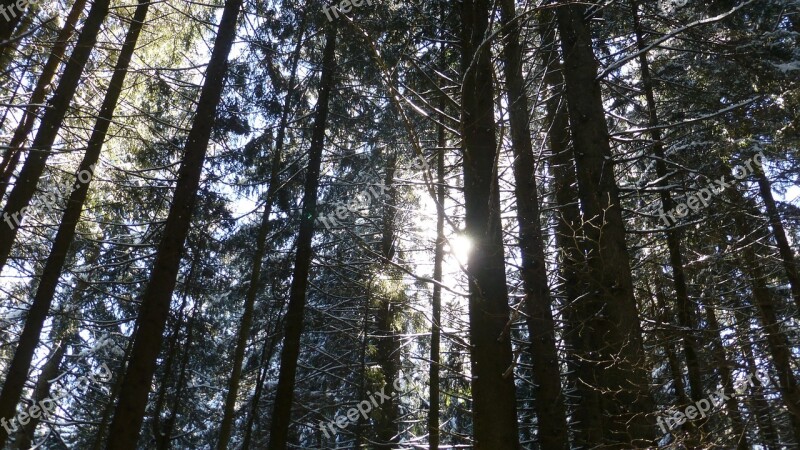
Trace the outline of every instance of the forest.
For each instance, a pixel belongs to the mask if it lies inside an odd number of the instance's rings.
[[[0,450],[355,449],[383,450],[799,449],[800,437],[800,0],[0,0]]]

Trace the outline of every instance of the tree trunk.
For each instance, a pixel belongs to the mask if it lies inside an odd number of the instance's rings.
[[[52,151],[52,146],[62,125],[66,113],[79,84],[82,73],[96,42],[100,28],[108,13],[110,0],[96,0],[91,8],[75,48],[70,57],[58,86],[46,109],[30,151],[14,187],[9,196],[3,211],[3,219],[18,217],[18,224],[24,219],[24,212],[34,194],[47,160]],[[4,266],[9,255],[19,227],[10,226],[10,222],[0,225],[11,229],[0,234],[0,271]],[[0,402],[0,417],[9,412],[8,405]],[[7,433],[0,431],[0,443],[4,440]],[[18,388],[11,387],[12,391]]]
[[[520,24],[515,20],[516,12],[513,0],[502,0],[502,21],[506,31],[504,51],[505,62],[504,69],[509,108],[510,130],[514,160],[515,193],[522,265],[520,273],[525,291],[524,303],[530,344],[528,348],[533,362],[533,379],[538,428],[538,441],[544,449],[567,449],[569,445],[566,417],[555,337],[555,326],[552,311],[552,301],[549,289],[540,216],[538,190],[529,123],[528,99],[524,87],[522,64],[522,48],[520,44]]]
[[[29,103],[22,116],[0,164],[0,199],[4,196],[22,153],[22,148],[34,126],[39,105],[44,102],[46,95],[46,90],[55,77],[58,68],[64,56],[68,42],[75,31],[75,27],[86,4],[86,0],[76,0],[69,13],[38,79],[30,98]]]
[[[237,342],[233,360],[233,367],[229,381],[223,419],[220,429],[220,436],[217,448],[221,450],[227,449],[232,431],[234,411],[246,346],[252,325],[254,306],[260,283],[262,265],[267,246],[266,240],[271,231],[271,224],[269,220],[280,182],[280,171],[285,134],[288,123],[289,113],[296,90],[295,82],[298,62],[305,29],[305,15],[302,21],[292,57],[290,80],[284,101],[274,152],[271,163],[272,165],[267,195],[262,216],[256,244],[256,249],[252,262],[248,290],[245,298],[244,311],[237,337]]]
[[[701,367],[698,356],[696,339],[694,335],[696,327],[694,317],[695,312],[689,299],[679,234],[675,227],[666,229],[666,237],[673,277],[677,310],[677,316],[680,327],[680,337],[683,344],[686,361],[691,398],[695,403],[705,396],[702,380]],[[667,171],[661,133],[658,127],[660,124],[649,63],[647,57],[647,44],[644,39],[638,12],[638,3],[634,2],[631,7],[638,49],[642,83],[647,103],[647,109],[649,118],[648,125],[651,129],[651,136],[657,176],[661,202],[663,211],[671,211],[675,204],[668,188]],[[701,423],[701,429],[703,433],[707,432],[704,419]]]
[[[504,256],[497,170],[498,151],[494,115],[494,91],[490,47],[483,44],[488,28],[490,3],[486,0],[465,0],[462,7],[461,47],[462,51],[461,70],[463,75],[461,128],[464,150],[463,158],[466,235],[473,241],[467,265],[469,285],[469,310],[471,355],[474,444],[476,450],[518,450],[519,442],[515,388],[513,379],[511,342],[506,325],[509,319],[509,309]]]
[[[754,247],[760,238],[766,239],[762,230],[754,230],[752,224],[747,219],[744,210],[753,209],[734,185],[724,190],[734,206],[738,208],[734,213],[734,226],[741,239],[742,269],[749,279],[754,303],[758,310],[769,351],[772,357],[772,362],[777,372],[781,399],[788,410],[792,429],[796,442],[800,442],[800,388],[793,372],[791,362],[793,358],[787,336],[781,329],[776,310],[776,304],[767,284],[767,279],[757,253]]]
[[[161,345],[185,240],[188,232],[195,203],[204,161],[226,74],[227,60],[236,32],[236,23],[243,0],[227,0],[223,12],[191,130],[187,138],[184,158],[180,168],[176,187],[151,275],[143,296],[137,320],[138,327],[134,340],[130,363],[125,374],[119,399],[111,426],[107,446],[109,450],[133,450],[136,446]]]
[[[583,230],[592,249],[588,254],[586,279],[589,285],[588,315],[584,323],[594,335],[592,343],[600,386],[603,390],[603,441],[590,444],[626,445],[643,446],[654,444],[653,404],[649,390],[650,379],[643,347],[641,331],[625,239],[625,229],[619,201],[600,86],[597,80],[597,62],[594,57],[586,6],[566,2],[556,10],[564,57],[564,75],[570,122],[574,144],[579,196],[584,217]]]
[[[548,139],[551,155],[550,169],[553,179],[554,200],[557,206],[556,227],[556,243],[559,253],[560,291],[563,298],[565,324],[564,339],[567,347],[569,380],[574,387],[578,401],[572,408],[575,417],[576,442],[599,442],[602,428],[602,413],[601,402],[594,378],[594,368],[583,355],[590,347],[591,338],[582,327],[578,318],[586,314],[579,311],[583,303],[582,294],[587,288],[579,276],[585,265],[584,249],[585,241],[582,235],[580,213],[578,207],[577,183],[574,164],[571,155],[568,114],[563,89],[563,77],[555,42],[554,13],[550,10],[543,10],[537,15],[541,32],[542,46],[539,54],[545,67],[544,81],[548,88],[545,104],[546,109],[545,126],[549,130]]]
[[[309,159],[305,182],[300,226],[297,239],[297,248],[288,307],[285,319],[285,331],[284,344],[281,354],[279,378],[272,416],[269,450],[285,450],[288,445],[288,438],[295,383],[303,324],[312,251],[311,247],[317,206],[317,194],[328,112],[328,103],[334,87],[335,55],[337,23],[328,26],[323,57],[319,94],[309,153]]]
[[[790,286],[792,297],[799,311],[800,309],[800,276],[798,276],[798,272],[794,254],[788,242],[779,212],[771,190],[771,184],[769,180],[762,169],[756,169],[756,176],[761,196],[765,205],[768,218],[773,236],[777,244],[779,252]]]
[[[723,388],[725,389],[725,393],[729,398],[725,402],[729,414],[731,419],[733,435],[738,436],[736,447],[739,450],[745,450],[750,448],[747,436],[747,431],[744,425],[739,408],[738,397],[733,388],[733,380],[732,365],[727,356],[725,350],[720,333],[721,329],[714,310],[710,307],[709,302],[704,302],[705,314],[708,325],[708,329],[707,334],[710,338],[714,363],[717,368]]]
[[[437,282],[433,284],[432,300],[430,368],[428,425],[429,437],[429,450],[438,450],[440,441],[440,398],[441,330],[441,285],[442,277],[445,239],[444,230],[445,204],[447,189],[445,183],[445,147],[447,143],[444,125],[438,124],[437,130],[437,229],[434,258],[434,266],[433,279]],[[440,110],[444,111],[445,104],[443,99],[439,103]]]
[[[93,5],[81,35],[57,90],[46,111],[32,148],[39,151],[31,151],[22,170],[19,180],[10,195],[3,214],[20,214],[20,210],[27,206],[34,192],[52,144],[65,115],[67,107],[76,89],[84,66],[95,43],[100,26],[108,11],[109,0],[97,0]],[[67,211],[60,226],[35,297],[26,318],[23,330],[0,395],[0,417],[12,417],[23,389],[43,324],[47,316],[60,273],[79,217],[82,203],[77,206],[77,213],[70,208],[81,194],[85,197],[88,184],[80,183],[80,187],[72,193]],[[18,229],[14,227],[7,232],[0,233],[0,271],[5,264]],[[0,444],[4,443],[9,435],[4,428],[0,433]]]

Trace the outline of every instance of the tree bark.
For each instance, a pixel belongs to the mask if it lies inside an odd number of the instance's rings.
[[[564,75],[570,123],[573,138],[579,193],[584,220],[583,230],[591,250],[588,254],[586,279],[589,285],[588,315],[583,322],[594,335],[592,342],[597,373],[603,393],[603,441],[590,443],[626,446],[640,446],[653,445],[654,437],[653,403],[649,390],[650,381],[648,372],[625,238],[625,227],[622,217],[600,87],[597,77],[597,62],[594,57],[586,6],[565,1],[556,11],[564,58]]]
[[[297,251],[295,260],[288,307],[285,319],[285,330],[284,345],[282,349],[278,385],[272,413],[269,450],[283,450],[287,448],[291,414],[302,332],[312,251],[312,242],[317,205],[317,194],[329,107],[329,99],[334,88],[335,58],[337,23],[335,22],[326,30],[326,41],[324,49],[319,93],[309,153],[309,159],[305,182],[300,226],[297,239]]]
[[[82,73],[96,42],[100,28],[108,13],[110,0],[96,0],[92,5],[75,47],[68,61],[58,86],[46,109],[30,151],[16,183],[9,196],[3,211],[3,217],[16,215],[21,223],[24,217],[24,211],[34,194],[47,160],[52,152],[51,148],[63,123],[69,106],[79,84]],[[11,229],[0,234],[0,271],[5,266],[19,227],[4,223],[0,225]],[[0,401],[0,417],[8,413],[7,406]],[[7,433],[0,431],[0,443],[4,440]]]
[[[469,287],[469,311],[471,354],[474,444],[476,450],[518,450],[519,444],[516,399],[512,370],[512,348],[506,325],[509,320],[509,311],[497,175],[498,150],[494,117],[494,90],[490,46],[484,44],[488,30],[490,3],[486,0],[464,0],[462,7],[461,51],[461,69],[463,76],[461,122],[461,130],[464,149],[463,158],[466,235],[472,242],[472,249],[468,257],[467,272]]]
[[[161,345],[183,250],[197,196],[202,170],[218,104],[220,100],[226,73],[227,59],[235,37],[237,20],[243,0],[226,0],[223,12],[191,130],[187,138],[184,158],[180,168],[176,187],[151,275],[143,296],[137,320],[138,328],[135,334],[130,363],[125,374],[119,399],[111,425],[107,446],[108,450],[133,450],[136,446]]]

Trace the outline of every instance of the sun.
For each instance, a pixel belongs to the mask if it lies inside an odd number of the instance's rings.
[[[466,265],[469,256],[473,246],[472,240],[468,237],[458,233],[456,236],[449,239],[449,245],[445,245],[445,251],[453,255],[460,265]]]

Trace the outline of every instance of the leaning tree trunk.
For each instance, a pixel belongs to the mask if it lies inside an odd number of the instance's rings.
[[[188,233],[209,141],[224,83],[228,56],[236,34],[236,24],[243,0],[227,0],[224,8],[193,123],[187,138],[184,158],[179,170],[178,180],[149,282],[143,295],[137,320],[138,328],[135,334],[130,363],[125,374],[119,399],[111,425],[107,446],[109,450],[132,450],[136,447],[147,403],[148,395],[161,346],[184,245]]]
[[[34,194],[47,160],[52,152],[52,146],[61,127],[69,106],[78,86],[82,73],[96,42],[102,24],[108,13],[110,0],[96,0],[91,8],[75,47],[68,61],[58,86],[46,109],[30,151],[3,211],[3,217],[9,216],[16,217],[20,223],[24,217],[24,212]],[[15,226],[0,234],[0,271],[4,266],[9,255],[19,227]],[[9,406],[0,400],[0,417],[6,417]],[[7,434],[4,430],[0,432],[0,443],[5,440]],[[7,227],[6,223],[0,226]]]
[[[271,450],[285,450],[288,445],[288,437],[300,347],[312,251],[311,247],[317,206],[317,194],[330,98],[334,85],[336,36],[337,32],[337,22],[328,26],[323,57],[320,87],[309,153],[309,159],[304,188],[303,204],[297,241],[297,249],[287,311],[285,319],[285,335],[281,358],[278,385],[272,413],[270,440],[268,447]]]
[[[756,178],[758,183],[761,196],[766,208],[767,215],[773,236],[777,244],[779,252],[790,286],[792,296],[796,306],[800,311],[800,278],[795,260],[794,253],[789,244],[776,203],[772,194],[771,184],[762,168],[757,168],[756,173]]]
[[[68,254],[88,191],[90,179],[83,183],[80,176],[76,175],[76,189],[72,191],[64,214],[55,237],[53,246],[44,267],[35,296],[25,320],[25,324],[18,345],[11,363],[0,400],[0,406],[14,408],[19,400],[41,332],[58,285],[58,281]],[[97,161],[127,73],[129,63],[150,4],[149,0],[140,0],[124,44],[92,135],[77,173],[87,170],[90,174]]]
[[[528,103],[522,68],[522,47],[520,43],[520,23],[515,19],[516,13],[513,0],[501,0],[503,26],[507,28],[504,49],[505,62],[504,69],[509,108],[510,130],[514,160],[515,193],[522,265],[520,273],[523,283],[525,295],[523,300],[529,336],[529,351],[534,364],[532,370],[538,429],[538,441],[543,448],[554,449],[567,449],[569,444],[564,399],[561,389],[561,380],[552,309],[552,300],[549,289],[540,215],[538,190],[529,123]]]
[[[101,25],[108,12],[109,0],[97,0],[93,5],[76,47],[54,96],[51,100],[33,144],[31,152],[23,168],[18,181],[11,193],[4,210],[4,216],[14,214],[21,215],[33,195],[52,145],[66,113],[67,108],[76,90],[81,74],[95,43]],[[48,285],[43,288],[44,278],[41,282],[36,296],[26,318],[26,322],[0,395],[0,417],[12,417],[21,394],[43,323],[47,315],[52,298],[52,293],[47,295]],[[65,215],[43,275],[49,275],[57,281],[71,237],[66,246],[58,247],[60,237],[64,238],[62,231],[68,218]],[[14,227],[10,230],[0,233],[0,270],[4,267],[19,227]],[[4,443],[8,436],[7,431],[3,428],[0,432],[0,444]],[[54,254],[58,250],[64,252],[56,266]],[[72,195],[88,186],[84,185]]]
[[[773,364],[777,372],[781,399],[788,411],[795,442],[800,443],[800,387],[792,369],[792,353],[789,341],[781,326],[781,322],[778,318],[776,302],[767,285],[767,278],[755,248],[760,238],[766,239],[763,230],[755,230],[744,211],[755,209],[733,185],[725,189],[725,193],[736,209],[733,213],[733,223],[737,234],[742,237],[741,248],[742,263],[741,268],[748,278],[751,286],[754,303],[758,311]]]
[[[556,9],[564,61],[564,76],[578,181],[578,189],[584,219],[583,231],[592,250],[588,253],[586,279],[589,285],[588,316],[582,321],[595,338],[589,344],[593,346],[597,374],[603,394],[603,413],[602,442],[589,442],[583,444],[632,445],[644,446],[653,444],[654,436],[653,403],[649,390],[650,380],[642,340],[642,334],[633,287],[631,268],[625,240],[625,228],[622,216],[600,86],[597,79],[598,67],[594,56],[586,6],[574,3],[564,3]]]
[[[86,0],[76,0],[72,7],[58,36],[34,88],[27,106],[17,126],[0,165],[0,199],[4,196],[11,178],[21,156],[23,145],[34,126],[39,105],[44,102],[47,88],[53,80],[64,55],[69,40],[75,31],[75,27],[86,4]]]
[[[469,282],[469,314],[471,353],[474,444],[476,450],[518,450],[519,443],[515,388],[512,371],[512,347],[506,324],[509,320],[509,310],[497,174],[498,153],[494,115],[494,88],[490,46],[484,45],[488,27],[491,5],[488,0],[465,0],[462,5],[461,68],[463,79],[462,93],[461,130],[464,149],[463,160],[466,234],[473,244],[467,263],[467,274]]]

